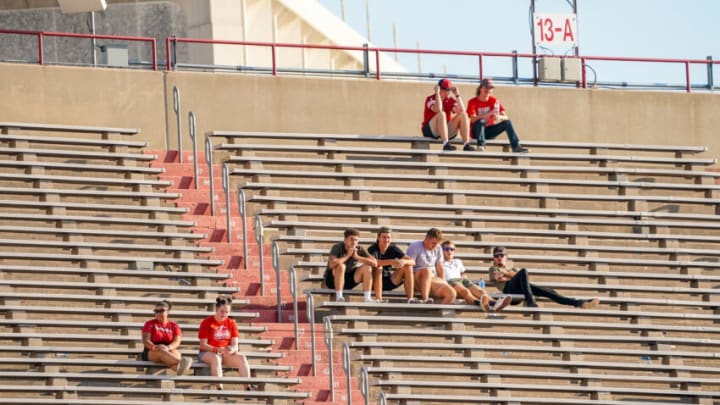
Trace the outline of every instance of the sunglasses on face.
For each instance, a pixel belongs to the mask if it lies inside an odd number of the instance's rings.
[[[503,254],[496,254],[492,257],[497,258],[501,258],[506,256]]]
[[[166,309],[155,309],[154,312],[156,314],[162,313],[166,311]]]
[[[446,251],[451,252],[449,251],[454,251],[457,249],[453,247],[444,247],[443,250]]]

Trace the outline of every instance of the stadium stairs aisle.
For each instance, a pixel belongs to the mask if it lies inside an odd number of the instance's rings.
[[[253,218],[250,214],[246,220],[248,244],[248,258],[243,257],[242,224],[238,209],[236,192],[231,192],[231,242],[227,242],[226,203],[222,188],[221,167],[217,163],[213,165],[213,173],[215,192],[215,216],[211,215],[210,199],[210,188],[207,164],[204,156],[198,156],[198,187],[196,191],[193,176],[193,157],[190,152],[184,153],[182,164],[178,162],[177,151],[144,151],[159,156],[150,166],[166,170],[158,177],[162,180],[172,180],[173,184],[167,191],[181,193],[182,197],[174,201],[177,207],[189,209],[182,219],[195,222],[192,232],[208,235],[196,241],[199,246],[214,247],[214,252],[209,254],[209,258],[223,260],[224,264],[218,267],[218,272],[231,274],[226,285],[239,288],[237,297],[250,302],[242,309],[260,314],[253,320],[252,325],[265,327],[267,331],[261,334],[260,338],[273,340],[272,351],[283,353],[283,357],[273,361],[279,365],[291,365],[291,371],[281,376],[301,378],[301,383],[290,388],[299,392],[311,392],[311,397],[304,401],[304,405],[347,403],[345,383],[340,352],[334,355],[335,392],[335,402],[330,401],[327,354],[325,350],[317,350],[317,376],[312,376],[312,367],[310,333],[305,312],[304,298],[300,298],[299,312],[300,330],[299,350],[295,349],[292,313],[292,297],[287,289],[287,272],[281,272],[282,300],[283,305],[282,322],[277,322],[276,278],[272,263],[271,252],[267,243],[264,250],[265,295],[261,290],[259,270],[259,252],[255,238]],[[324,349],[323,326],[317,324],[316,346]],[[354,380],[353,385],[353,402],[361,403],[362,397]],[[247,271],[243,261],[247,259]]]

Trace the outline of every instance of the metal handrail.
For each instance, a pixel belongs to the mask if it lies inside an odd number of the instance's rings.
[[[238,185],[237,189],[238,207],[242,224],[241,223],[242,228],[243,260],[244,269],[247,270],[248,268],[247,260],[248,256],[247,231],[246,220],[246,200],[244,191],[240,185]]]
[[[311,334],[311,353],[312,375],[315,376],[317,375],[316,360],[316,344],[315,340],[316,336],[315,324],[314,299],[312,293],[306,291],[306,311]]]
[[[193,164],[194,186],[197,191],[199,189],[198,174],[197,142],[196,135],[196,116],[194,112],[190,111],[188,115],[189,125],[189,135],[191,139],[192,143],[193,151]]]
[[[348,343],[344,341],[343,346],[343,352],[342,354],[343,366],[346,376],[347,403],[348,405],[352,405],[351,375],[350,349]]]
[[[360,371],[360,382],[359,387],[360,391],[363,396],[365,405],[369,405],[369,378],[368,373],[366,367],[363,366]]]
[[[223,163],[222,170],[222,184],[225,195],[226,209],[226,228],[227,242],[231,243],[232,239],[231,226],[231,205],[230,192],[229,169],[227,163]]]
[[[263,246],[264,232],[264,228],[259,214],[256,214],[254,223],[255,227],[255,240],[258,247],[259,263],[259,268],[261,291],[261,295],[264,296],[265,294],[264,260]]]
[[[379,405],[387,405],[387,400],[386,396],[384,392],[381,392],[380,395],[380,400]]]
[[[280,323],[282,322],[282,306],[280,272],[279,253],[279,245],[277,241],[273,241],[271,248],[272,265],[275,272],[276,278],[276,286],[277,308],[277,322]]]
[[[182,138],[181,115],[181,111],[180,92],[177,86],[173,86],[173,110],[176,116],[177,138],[178,160],[181,165],[183,163],[182,144]]]
[[[211,215],[215,216],[214,190],[213,163],[212,165],[213,160],[212,143],[210,137],[206,136],[205,147],[205,155],[208,168],[209,183],[210,193],[209,197],[210,203]]]
[[[293,299],[293,317],[294,327],[295,349],[299,351],[299,335],[298,304],[297,294],[296,271],[293,264],[289,269],[289,282],[291,295]]]
[[[152,70],[157,71],[157,53],[156,38],[152,37],[128,36],[109,35],[97,34],[87,34],[63,32],[35,31],[16,30],[0,29],[0,34],[27,35],[36,36],[38,41],[38,64],[44,65],[44,37],[54,37],[79,38],[95,40],[99,39],[144,42],[150,42],[152,49]]]
[[[324,317],[324,324],[325,328],[324,335],[324,339],[328,352],[329,385],[330,395],[331,401],[335,402],[334,377],[333,352],[333,337],[332,322],[329,316]]]

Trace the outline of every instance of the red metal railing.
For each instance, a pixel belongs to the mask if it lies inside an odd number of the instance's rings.
[[[125,36],[90,34],[71,33],[59,32],[30,31],[16,30],[10,30],[0,29],[0,34],[9,34],[33,36],[37,36],[38,46],[38,63],[42,65],[44,62],[43,50],[44,52],[44,37],[59,37],[108,40],[115,40],[141,42],[147,42],[151,44],[152,69],[157,71],[157,64],[156,39],[151,37]]]
[[[519,59],[523,58],[535,61],[540,58],[553,56],[522,53],[480,52],[395,48],[327,45],[318,45],[245,41],[232,41],[200,39],[184,38],[166,38],[166,49],[167,61],[171,60],[171,47],[179,43],[215,44],[265,47],[271,49],[271,75],[277,75],[278,70],[276,48],[290,48],[357,51],[373,53],[375,57],[375,79],[381,80],[380,52],[393,53],[422,54],[457,56],[474,56],[478,58],[478,78],[482,81],[484,59],[488,57],[501,57]],[[720,64],[720,61],[693,59],[645,58],[613,57],[589,56],[581,56],[581,81],[577,84],[583,88],[587,88],[587,61],[602,61],[682,64],[685,69],[685,91],[691,92],[690,66],[694,64],[705,65],[711,65]],[[533,81],[537,85],[538,79],[533,68]],[[171,70],[174,63],[167,63],[167,69]]]

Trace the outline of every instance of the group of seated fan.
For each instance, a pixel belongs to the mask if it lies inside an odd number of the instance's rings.
[[[431,303],[452,304],[459,297],[469,304],[477,305],[487,312],[501,310],[512,302],[512,295],[523,295],[526,307],[537,307],[536,297],[545,297],[560,304],[584,308],[593,308],[599,304],[599,299],[577,299],[564,296],[551,289],[538,286],[531,283],[526,269],[517,269],[508,266],[508,254],[506,248],[498,246],[493,249],[492,264],[489,269],[489,278],[503,295],[494,298],[483,289],[484,282],[476,283],[466,277],[463,262],[455,257],[456,247],[452,241],[443,239],[442,230],[435,228],[428,230],[423,240],[412,242],[405,252],[392,242],[392,230],[387,227],[379,227],[376,242],[366,249],[358,245],[360,232],[355,229],[345,229],[344,240],[332,246],[323,280],[327,288],[335,289],[336,301],[346,301],[342,291],[361,284],[365,302],[384,303],[383,292],[393,290],[403,285],[408,303]],[[420,294],[420,299],[415,298],[416,293]]]
[[[239,332],[236,322],[229,317],[232,300],[229,296],[219,296],[215,303],[215,314],[207,317],[200,323],[199,334],[198,360],[208,366],[211,376],[222,377],[224,367],[237,368],[241,377],[249,377],[250,373],[249,365],[245,356],[238,352],[238,344]],[[141,355],[142,360],[161,363],[176,371],[178,376],[187,373],[192,363],[192,359],[188,357],[183,357],[178,350],[181,343],[182,333],[178,324],[169,320],[169,313],[172,306],[169,301],[164,300],[156,303],[154,311],[154,318],[146,322],[142,329],[142,340],[144,349]],[[222,384],[217,384],[215,388],[223,390]],[[205,388],[213,388],[210,384]]]

